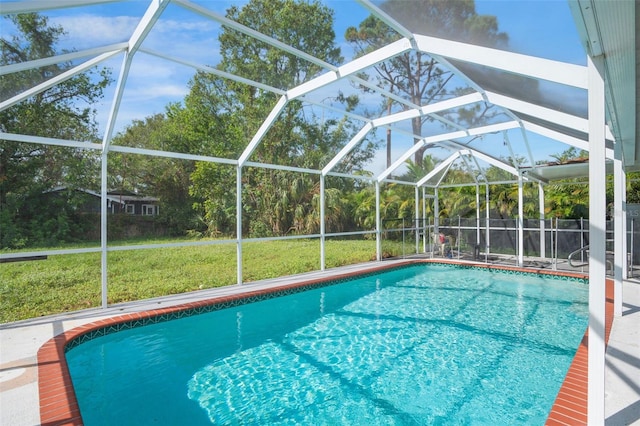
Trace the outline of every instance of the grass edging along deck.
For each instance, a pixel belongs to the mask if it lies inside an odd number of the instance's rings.
[[[403,262],[372,267],[365,270],[351,272],[255,290],[248,289],[237,294],[217,297],[170,307],[120,315],[86,324],[64,332],[48,340],[38,351],[38,385],[40,401],[40,416],[42,425],[82,425],[82,419],[64,354],[70,345],[80,341],[84,335],[92,338],[118,328],[127,328],[148,323],[156,322],[218,309],[300,291],[364,275],[421,263],[435,263],[492,269],[517,273],[548,275],[559,275],[572,278],[584,279],[586,275],[571,273],[553,273],[546,270],[500,267],[486,264],[436,260],[408,260]],[[564,400],[572,404],[568,410],[576,411],[573,424],[584,416],[586,423],[586,392],[576,395],[571,391],[577,386],[586,388],[586,369],[582,367],[582,357],[586,357],[586,335],[585,335],[548,419],[548,424],[564,424],[561,420],[567,416]],[[607,292],[607,339],[612,319],[612,305]],[[584,399],[583,405],[580,398]]]

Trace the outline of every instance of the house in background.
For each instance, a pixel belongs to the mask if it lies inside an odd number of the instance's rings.
[[[107,212],[113,214],[118,214],[122,213],[131,215],[142,216],[155,216],[159,214],[159,199],[155,197],[145,196],[127,191],[109,191],[107,194]],[[99,192],[87,189],[78,188],[74,190],[78,196],[82,197],[77,205],[78,210],[84,213],[100,213],[101,201],[101,196]],[[69,189],[63,186],[60,186],[45,192],[47,194],[62,197]]]
[[[122,191],[112,191],[107,193],[108,204],[107,208],[110,213],[124,213],[133,215],[154,216],[159,214],[159,199],[155,197],[145,196],[130,192]]]

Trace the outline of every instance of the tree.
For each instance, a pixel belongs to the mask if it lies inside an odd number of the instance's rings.
[[[210,137],[220,156],[238,158],[276,103],[277,95],[254,87],[199,72],[193,79],[185,107],[187,115],[200,117],[204,129],[216,129],[216,134]],[[256,235],[284,234],[290,232],[305,232],[318,227],[319,215],[316,206],[319,187],[316,177],[264,168],[244,168],[243,176],[244,231]],[[316,1],[272,0],[254,0],[240,8],[233,6],[226,12],[229,18],[334,65],[341,63],[340,50],[336,45],[333,27],[333,11]],[[289,103],[250,158],[263,163],[318,169],[327,163],[357,130],[349,118],[321,120],[313,114],[305,114],[302,102],[294,101]],[[314,77],[323,71],[321,67],[258,40],[246,37],[231,29],[225,29],[220,37],[221,61],[217,68],[278,88],[288,89]],[[202,198],[203,217],[215,232],[234,232],[235,191],[228,191],[228,187],[235,187],[235,171],[229,167],[209,163],[198,164],[192,178],[191,194]],[[337,167],[342,172],[353,171],[373,156],[373,145],[366,141]],[[338,96],[338,100],[353,108],[355,99]],[[215,123],[224,123],[228,126],[224,130]],[[332,194],[330,199],[338,201],[342,198]],[[211,182],[223,182],[216,186]]]
[[[187,230],[197,228],[198,223],[195,212],[192,207],[195,201],[189,194],[190,178],[195,169],[193,161],[179,159],[111,152],[108,157],[109,165],[109,188],[125,192],[132,192],[157,197],[159,201],[159,215],[156,222],[164,226],[164,230],[171,235],[181,235]],[[135,120],[125,130],[114,137],[111,144],[148,149],[178,151],[183,136],[179,131],[179,127],[173,114],[178,105],[168,105],[166,114],[156,114],[141,120]]]
[[[431,155],[427,155],[422,157],[422,163],[416,163],[410,160],[407,160],[407,166],[408,172],[400,179],[416,182],[433,170],[436,166],[440,160],[436,158]]]
[[[476,14],[474,0],[443,1],[439,0],[388,0],[381,5],[381,9],[389,14],[410,30],[416,33],[494,47],[507,45],[508,40],[507,34],[498,31],[498,25],[496,17]],[[463,94],[467,89],[459,87],[450,88],[448,83],[453,77],[452,72],[441,66],[434,58],[419,52],[410,52],[398,56],[375,66],[375,78],[379,85],[391,92],[401,94],[414,105],[424,105],[457,94]],[[363,55],[401,37],[372,15],[361,22],[358,28],[350,27],[346,30],[345,39],[351,43],[358,55]],[[488,118],[489,111],[486,103],[480,103],[447,114],[458,116],[455,118],[471,125]],[[413,133],[418,136],[422,135],[424,125],[428,122],[433,122],[433,117],[414,117],[411,122]],[[392,105],[396,101],[385,100],[383,106],[387,114],[392,113]],[[414,163],[421,164],[424,149],[416,151]],[[396,108],[407,109],[407,105],[395,103]],[[387,151],[390,151],[390,133],[387,137]],[[416,136],[414,143],[418,142],[420,138]]]
[[[589,155],[588,151],[583,150],[579,150],[575,147],[570,147],[561,153],[557,154],[552,154],[551,157],[555,159],[558,164],[565,164],[571,162],[580,161],[584,161],[588,159]]]
[[[29,233],[45,238],[37,228],[51,218],[39,217],[48,214],[58,214],[52,209],[45,209],[39,212],[26,213],[28,199],[58,185],[73,186],[92,186],[97,181],[96,158],[90,150],[73,149],[0,140],[0,225],[3,229],[0,246],[9,246],[34,242]],[[103,89],[111,82],[109,70],[103,68],[90,71],[73,77],[0,112],[0,130],[4,132],[92,142],[96,141],[97,130],[91,105],[102,97]],[[17,30],[17,34],[0,38],[1,59],[0,65],[8,65],[53,56],[60,52],[55,47],[64,32],[63,28],[49,25],[47,18],[34,13],[26,13],[3,19],[11,19]],[[8,99],[71,68],[71,63],[60,63],[6,75],[0,81],[0,95],[2,99]]]
[[[627,186],[626,190],[627,196],[627,200],[626,200],[628,204],[636,204],[640,203],[640,173],[636,172],[632,172],[627,174]]]

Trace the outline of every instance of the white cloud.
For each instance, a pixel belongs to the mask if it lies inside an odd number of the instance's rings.
[[[219,26],[213,22],[202,20],[181,21],[172,19],[160,19],[148,35],[143,45],[152,49],[161,50],[166,53],[190,60],[207,60],[209,64],[213,64],[212,60],[218,58],[217,40]],[[68,34],[60,41],[64,48],[79,50],[126,41],[130,39],[141,18],[137,16],[102,16],[91,14],[77,14],[50,18],[53,24],[62,26]]]
[[[196,32],[209,33],[216,30],[218,25],[210,21],[180,21],[169,19],[165,20],[161,20],[157,23],[156,27],[158,31],[171,33],[187,31],[190,32]]]
[[[188,93],[188,88],[183,85],[168,84],[160,83],[156,83],[154,84],[142,87],[139,86],[130,90],[125,90],[125,97],[130,100],[143,100],[147,102],[156,99],[162,100],[166,98],[172,98],[172,100],[177,101],[185,97]]]
[[[86,14],[78,14],[80,15],[64,16],[51,18],[52,23],[63,27],[67,34],[64,40],[64,44],[76,49],[85,49],[91,47],[116,43],[129,40],[140,19],[139,17],[127,16],[119,16],[111,17]]]

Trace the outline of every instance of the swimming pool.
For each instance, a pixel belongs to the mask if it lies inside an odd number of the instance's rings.
[[[298,293],[173,320],[121,330],[69,346],[66,356],[85,425],[157,423],[170,424],[250,423],[267,424],[446,424],[450,423],[503,424],[544,422],[587,325],[587,285],[581,280],[436,264],[420,264],[362,277]]]

